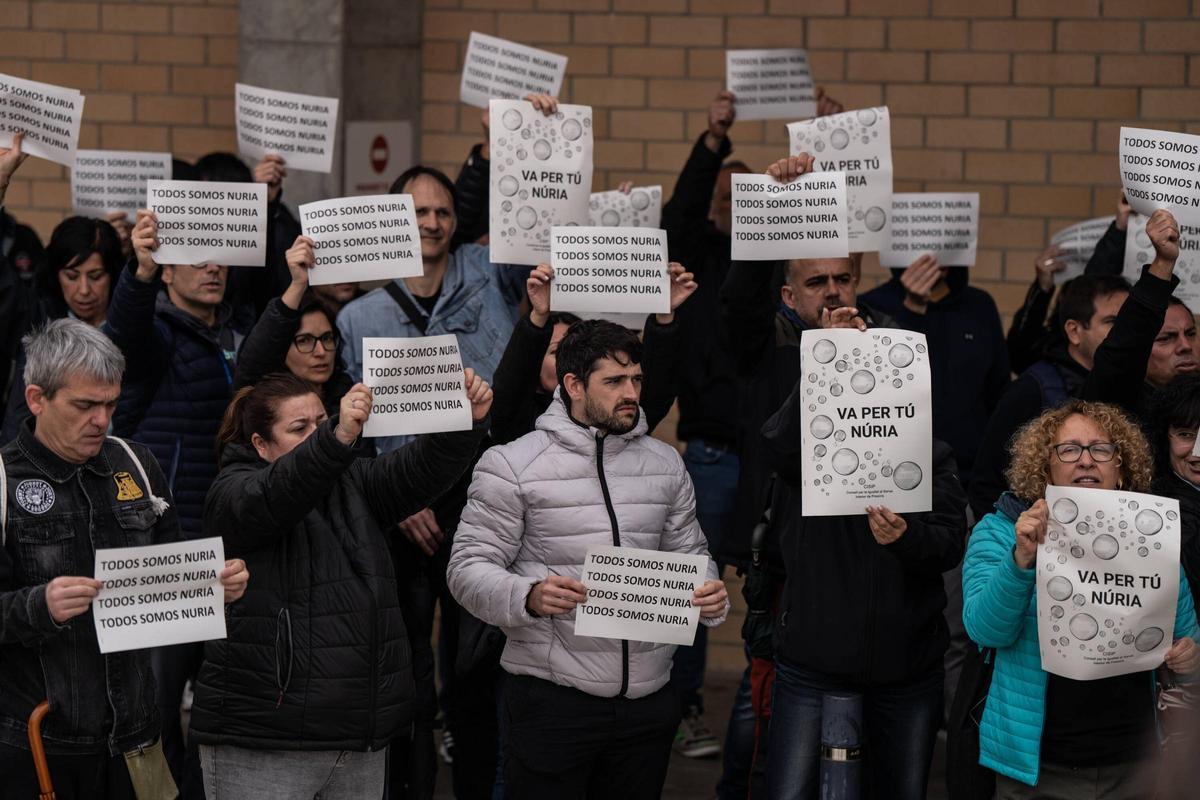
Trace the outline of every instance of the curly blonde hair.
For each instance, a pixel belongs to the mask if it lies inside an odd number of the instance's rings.
[[[1117,447],[1117,456],[1120,460],[1120,489],[1146,492],[1153,478],[1153,459],[1146,439],[1136,424],[1122,411],[1114,405],[1078,400],[1073,400],[1059,407],[1046,411],[1022,427],[1013,438],[1010,449],[1012,458],[1006,474],[1011,492],[1030,503],[1044,496],[1049,479],[1050,462],[1049,452],[1058,432],[1068,418],[1079,415],[1089,418],[1103,430]]]

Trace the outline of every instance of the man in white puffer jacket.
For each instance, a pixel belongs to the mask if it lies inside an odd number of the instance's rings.
[[[505,790],[509,798],[655,798],[660,795],[680,714],[679,698],[668,684],[674,645],[574,636],[575,606],[586,599],[586,588],[579,580],[587,549],[602,544],[708,556],[704,535],[696,520],[693,487],[678,452],[649,436],[638,406],[642,379],[640,343],[636,335],[607,321],[587,321],[573,324],[556,351],[559,388],[548,410],[537,421],[535,431],[509,444],[487,450],[476,468],[448,566],[448,583],[456,599],[475,616],[503,628],[508,638],[502,660],[506,675],[502,713],[509,727]],[[714,626],[724,621],[730,604],[714,563],[709,560],[708,579],[693,597],[704,625]]]

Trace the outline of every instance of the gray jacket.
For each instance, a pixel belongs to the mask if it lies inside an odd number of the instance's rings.
[[[557,391],[549,408],[537,421],[535,431],[511,443],[489,449],[477,464],[448,565],[448,582],[454,597],[474,615],[503,629],[508,638],[501,662],[508,673],[533,676],[598,696],[639,698],[666,685],[675,646],[574,636],[575,612],[537,619],[529,614],[524,604],[533,584],[553,574],[579,579],[587,550],[592,546],[613,545],[681,553],[708,555],[705,537],[696,519],[693,487],[679,454],[670,446],[648,436],[644,418],[629,434],[605,436],[572,420]],[[716,565],[710,560],[707,579],[717,579]],[[700,622],[713,627],[724,620],[724,616]]]

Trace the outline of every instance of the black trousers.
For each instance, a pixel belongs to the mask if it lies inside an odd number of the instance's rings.
[[[59,800],[136,800],[123,755],[96,754],[92,755],[47,755],[55,797]],[[29,800],[38,796],[39,789],[31,751],[0,743],[0,800]]]
[[[540,800],[544,798],[587,798],[591,800],[653,800],[661,795],[668,768],[672,743],[682,714],[678,693],[668,686],[642,699],[602,698],[536,678],[510,675],[505,678],[504,711],[509,729],[506,792],[506,800]]]

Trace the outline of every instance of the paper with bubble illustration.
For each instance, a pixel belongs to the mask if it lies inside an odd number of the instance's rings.
[[[898,329],[876,328],[864,332],[852,329],[809,329],[802,333],[802,500],[804,517],[864,514],[867,505],[882,505],[897,513],[929,511],[932,507],[932,427],[929,359],[925,334]]]
[[[618,190],[592,193],[589,202],[589,224],[593,226],[658,228],[661,222],[662,204],[662,192],[660,184],[655,186],[635,187],[627,194]]]
[[[806,152],[814,157],[814,170],[823,172],[840,171],[847,173],[847,196],[849,208],[849,239],[851,252],[878,251],[886,244],[892,199],[893,177],[890,132],[890,116],[887,106],[863,109],[787,124],[791,155]]]
[[[1058,231],[1051,238],[1050,243],[1064,251],[1056,258],[1067,266],[1054,274],[1054,284],[1059,285],[1083,274],[1089,261],[1094,253],[1097,245],[1115,218],[1113,214],[1080,222]]]
[[[790,119],[815,116],[817,112],[815,89],[806,51],[802,49],[759,49],[755,50],[726,50],[726,88],[735,95],[737,102],[738,120]]]
[[[1200,313],[1200,228],[1180,224],[1179,257],[1175,263],[1174,274],[1180,279],[1174,293],[1193,313]],[[1146,229],[1148,217],[1136,213],[1128,216],[1123,275],[1132,284],[1140,278],[1143,267],[1155,259],[1155,251]]]
[[[1158,668],[1172,643],[1179,587],[1180,529],[1178,500],[1132,492],[1047,486],[1045,498],[1050,510],[1045,544],[1037,548],[1036,601],[1042,670],[1074,680],[1092,680]]]
[[[546,116],[524,100],[492,100],[490,104],[490,249],[492,263],[535,265],[549,260],[551,228],[555,226],[588,225],[592,172],[593,131],[591,106],[560,104],[556,113]]]
[[[979,220],[979,193],[894,193],[889,237],[879,255],[881,265],[887,267],[907,267],[922,255],[932,255],[944,266],[971,267],[975,263]]]

